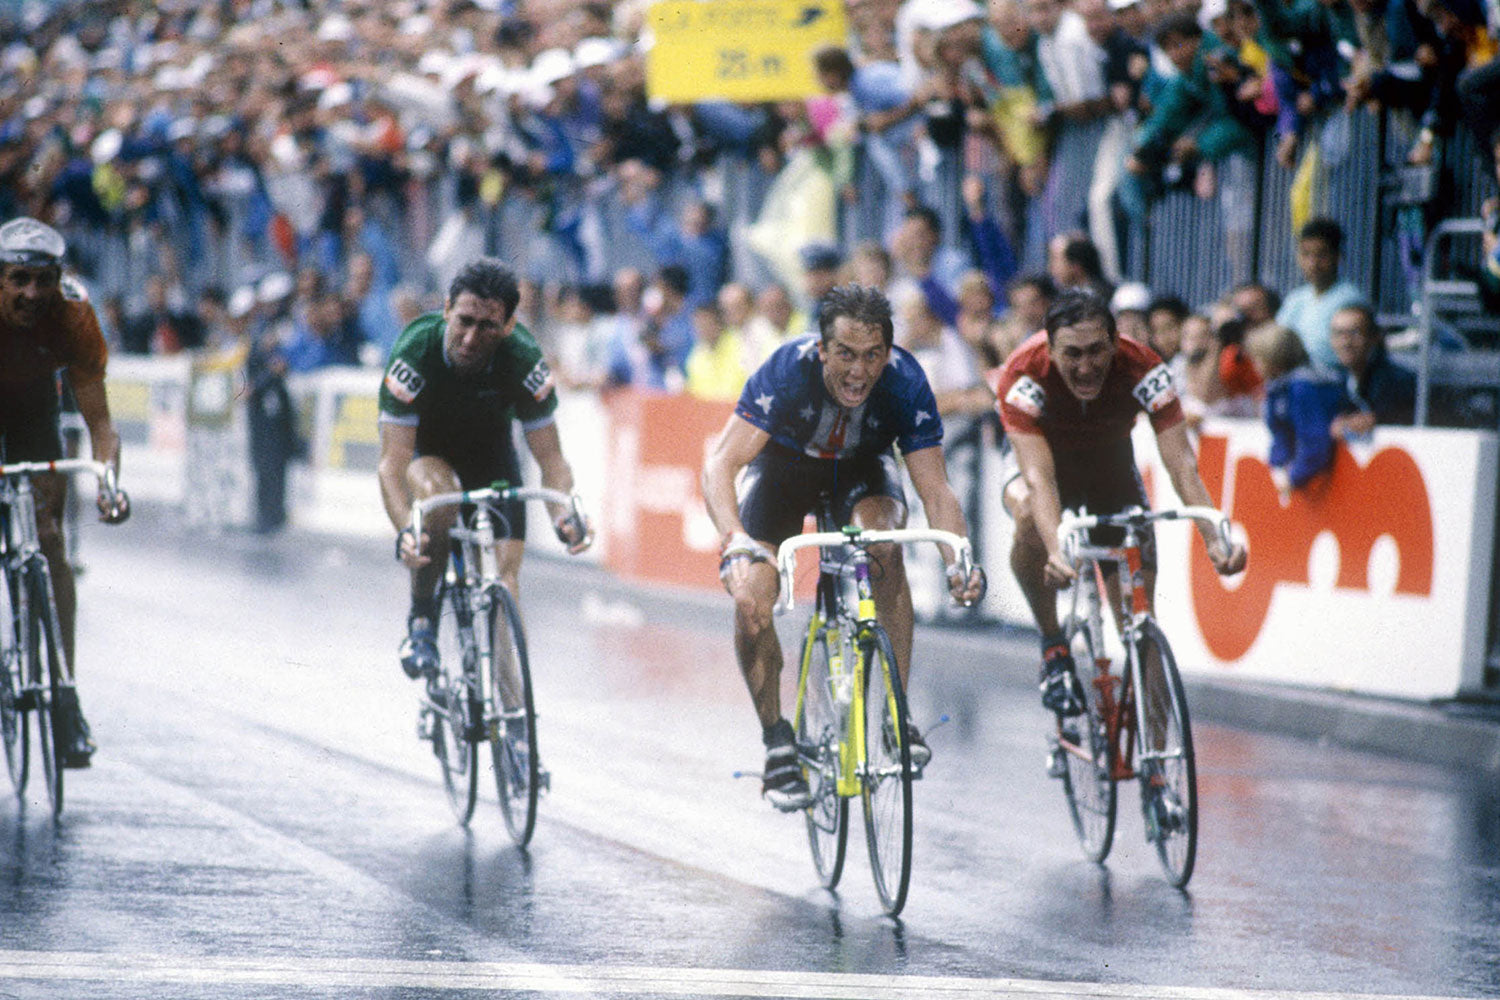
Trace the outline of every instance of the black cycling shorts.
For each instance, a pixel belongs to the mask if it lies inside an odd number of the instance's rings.
[[[507,439],[505,445],[492,448],[469,448],[454,454],[432,454],[445,461],[453,468],[463,489],[470,490],[488,487],[497,481],[503,481],[512,486],[522,486],[519,458]],[[494,515],[495,538],[502,539],[526,540],[526,504],[520,500],[491,505]]]
[[[53,461],[63,457],[58,425],[59,409],[57,386],[50,376],[44,380],[0,387],[0,457],[6,462],[37,461]]]
[[[806,515],[817,511],[822,497],[826,496],[838,527],[851,523],[854,506],[865,497],[888,496],[905,507],[906,501],[895,456],[887,453],[846,460],[814,459],[772,442],[744,468],[737,485],[740,518],[749,537],[776,546],[789,537],[801,533]]]
[[[1132,507],[1151,508],[1129,443],[1124,446],[1085,452],[1054,452],[1054,464],[1061,507],[1065,510],[1082,508],[1095,515],[1118,513]],[[1103,546],[1118,546],[1124,542],[1124,528],[1100,527],[1090,532],[1090,542]],[[1145,531],[1141,550],[1143,567],[1153,571],[1157,568],[1154,529]],[[1002,488],[1021,474],[1013,450],[1007,442],[1002,468]]]

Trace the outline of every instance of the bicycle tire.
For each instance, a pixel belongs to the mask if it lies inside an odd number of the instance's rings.
[[[62,662],[50,576],[43,565],[36,565],[29,576],[30,588],[28,595],[28,650],[30,657],[29,681],[35,694],[33,705],[44,780],[54,818],[61,815],[64,799],[64,770],[58,741],[62,731],[56,717],[58,702],[57,692],[59,680],[66,672]]]
[[[1149,749],[1151,738],[1146,720],[1139,720],[1138,751],[1142,765],[1151,753],[1157,765],[1141,775],[1142,808],[1149,840],[1153,842],[1169,883],[1180,890],[1189,882],[1195,866],[1198,831],[1198,813],[1195,754],[1184,689],[1175,659],[1165,635],[1154,622],[1146,621],[1137,640],[1137,657],[1143,673],[1146,668],[1148,650],[1157,649],[1166,689],[1157,693],[1162,707],[1166,709],[1163,746]],[[1153,771],[1161,780],[1159,784],[1154,781]]]
[[[1077,672],[1086,696],[1086,712],[1070,719],[1058,719],[1058,739],[1073,744],[1077,752],[1063,748],[1064,771],[1062,781],[1072,823],[1085,856],[1096,863],[1103,863],[1112,848],[1117,816],[1117,784],[1113,775],[1113,763],[1107,725],[1101,711],[1099,687],[1092,682],[1097,674],[1096,655],[1088,629],[1075,620],[1065,630]],[[1069,726],[1075,727],[1072,740],[1068,741],[1066,731]]]
[[[825,626],[808,632],[803,644],[795,724],[797,749],[813,801],[804,812],[811,855],[822,886],[830,891],[836,887],[842,875],[847,852],[848,810],[849,800],[838,793],[838,776],[841,763],[842,719],[830,686],[829,629]]]
[[[445,792],[454,815],[461,826],[467,826],[476,807],[478,784],[478,744],[468,737],[472,698],[466,678],[465,653],[472,648],[472,619],[466,604],[467,595],[463,588],[445,585],[440,595],[440,619],[438,624],[439,677],[429,684],[429,709],[432,713],[432,746],[440,766]]]
[[[907,703],[890,640],[882,627],[875,623],[857,642],[865,667],[865,768],[861,787],[868,849],[876,890],[886,914],[896,917],[905,905],[909,887],[913,834],[912,768],[906,728],[908,723]]]
[[[495,660],[490,676],[492,703],[502,714],[489,734],[493,767],[501,811],[508,830],[518,846],[526,847],[534,833],[540,782],[540,769],[534,698],[525,633],[514,597],[502,586],[496,586],[489,613],[490,647],[503,657]],[[500,680],[501,663],[512,664],[518,685],[521,705],[511,710],[504,709]],[[502,614],[506,625],[506,636],[502,639],[496,627]],[[512,722],[520,723],[512,729]]]
[[[24,641],[25,602],[17,588],[14,577],[8,571],[0,588],[0,740],[3,744],[9,778],[18,797],[23,796],[29,779],[30,748],[29,743],[29,713],[23,702],[23,694],[27,683],[29,659]]]

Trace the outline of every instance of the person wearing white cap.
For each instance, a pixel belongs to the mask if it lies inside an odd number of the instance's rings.
[[[90,437],[94,459],[119,469],[119,437],[111,420],[104,384],[108,351],[94,310],[81,286],[61,276],[65,241],[52,227],[23,216],[0,225],[0,459],[7,461],[52,461],[62,457],[58,426],[59,395],[56,372],[65,370]],[[66,767],[87,767],[96,745],[81,711],[73,680],[76,597],[73,571],[68,559],[60,515],[67,485],[60,476],[48,475],[34,479],[38,537],[52,578],[65,660],[57,704],[61,764]],[[126,520],[130,511],[124,494],[101,489],[97,500],[101,518],[113,524]]]

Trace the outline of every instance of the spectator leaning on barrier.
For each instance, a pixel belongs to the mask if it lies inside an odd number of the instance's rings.
[[[1365,294],[1350,281],[1338,279],[1343,233],[1341,227],[1332,219],[1320,217],[1308,221],[1299,233],[1297,248],[1297,264],[1306,282],[1289,292],[1275,317],[1276,323],[1290,328],[1298,334],[1312,359],[1325,367],[1331,367],[1339,363],[1330,343],[1330,325],[1334,313],[1346,306],[1366,303]]]
[[[1370,308],[1364,305],[1344,307],[1334,314],[1331,324],[1331,344],[1339,363],[1339,373],[1344,376],[1346,392],[1357,411],[1336,418],[1332,430],[1336,436],[1348,438],[1368,434],[1376,424],[1410,425],[1415,418],[1416,377],[1413,373],[1391,359],[1385,348],[1384,337]]]
[[[1268,459],[1273,480],[1284,497],[1291,489],[1303,488],[1332,465],[1334,454],[1334,420],[1352,408],[1338,375],[1311,362],[1299,336],[1289,328],[1272,324],[1247,334],[1246,350],[1266,385],[1264,418],[1273,438]]]

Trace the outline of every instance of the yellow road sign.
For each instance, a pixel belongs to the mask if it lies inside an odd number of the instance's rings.
[[[647,83],[650,96],[675,103],[717,99],[752,102],[805,98],[820,93],[811,58],[820,47],[847,45],[847,29],[841,0],[662,0],[651,6],[648,19],[654,42],[648,56]]]

